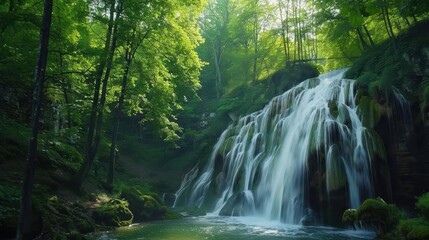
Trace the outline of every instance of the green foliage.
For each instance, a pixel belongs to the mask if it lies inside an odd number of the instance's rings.
[[[422,217],[406,219],[401,221],[399,226],[399,230],[403,237],[402,239],[411,240],[424,240],[429,238],[429,220],[427,214],[428,214],[429,198],[429,193],[425,193],[418,198],[416,203],[416,207],[422,212]]]
[[[419,197],[417,201],[416,206],[421,212],[424,218],[428,221],[429,221],[429,192],[427,192]]]
[[[79,151],[75,148],[69,140],[57,135],[57,134],[50,132],[42,132],[39,137],[40,139],[40,143],[38,151],[39,159],[41,165],[48,168],[60,168],[64,170],[68,171],[73,174],[77,172],[82,162],[82,156]]]
[[[378,76],[374,73],[372,72],[363,72],[356,80],[359,85],[360,86],[366,88],[364,87],[368,87],[371,82],[377,81]]]
[[[112,199],[105,203],[104,203],[98,208],[94,210],[93,215],[94,219],[99,223],[109,226],[117,227],[126,226],[130,225],[133,221],[134,216],[132,212],[130,211],[128,202],[126,200],[116,199]]]
[[[17,159],[21,159],[24,160],[26,156],[27,142],[30,135],[29,129],[24,125],[20,123],[8,118],[0,117],[1,124],[0,125],[0,163],[4,161],[9,161]]]
[[[400,222],[400,230],[403,235],[408,240],[424,240],[429,238],[429,222],[426,220],[422,218],[411,218],[413,219],[408,219]]]
[[[429,23],[423,21],[397,36],[397,40],[396,49],[392,46],[390,41],[384,41],[378,46],[370,49],[362,54],[363,55],[355,61],[353,65],[346,74],[346,78],[352,78],[357,79],[359,88],[368,95],[372,97],[381,104],[384,104],[386,96],[391,92],[392,86],[402,90],[407,96],[414,96],[411,101],[420,103],[423,112],[427,102],[427,80],[416,81],[416,76],[422,75],[427,64],[427,57],[424,51],[428,46],[429,34],[422,29],[426,29]]]

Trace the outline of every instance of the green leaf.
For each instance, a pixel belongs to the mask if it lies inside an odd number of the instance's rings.
[[[350,22],[353,27],[356,28],[360,26],[364,23],[364,19],[363,16],[358,13],[352,12],[350,12],[349,19]]]

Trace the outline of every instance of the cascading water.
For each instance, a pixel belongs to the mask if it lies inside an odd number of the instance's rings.
[[[373,159],[381,152],[378,136],[372,131],[364,127],[358,115],[359,110],[355,101],[355,80],[341,79],[345,70],[337,70],[305,81],[281,95],[274,98],[262,110],[243,117],[224,131],[214,147],[210,159],[200,176],[196,167],[185,177],[181,187],[176,194],[175,206],[183,205],[203,207],[213,210],[214,214],[229,215],[251,215],[262,216],[268,219],[294,224],[299,224],[312,208],[311,197],[315,195],[328,204],[332,193],[340,190],[346,192],[342,201],[348,201],[348,207],[356,208],[365,198],[374,196],[372,169]],[[314,179],[320,182],[318,193],[313,192]]]

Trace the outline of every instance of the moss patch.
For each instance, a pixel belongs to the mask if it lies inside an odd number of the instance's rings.
[[[126,226],[130,225],[133,221],[134,216],[132,212],[130,211],[128,202],[126,200],[116,199],[112,199],[107,202],[103,204],[93,212],[93,216],[96,222],[108,226],[117,227]]]
[[[161,219],[165,219],[167,212],[167,207],[161,203],[161,200],[157,194],[150,193],[136,186],[132,186],[134,187],[129,187],[122,189],[121,198],[128,199],[129,203],[130,210],[134,213],[135,221],[143,221]]]

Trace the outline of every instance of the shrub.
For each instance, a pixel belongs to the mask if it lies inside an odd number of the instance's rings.
[[[419,197],[417,201],[416,206],[422,213],[423,217],[427,220],[429,220],[429,192],[427,192]]]
[[[424,240],[429,239],[429,222],[426,221],[422,218],[411,218],[413,219],[408,219],[400,222],[400,230],[407,240]]]

